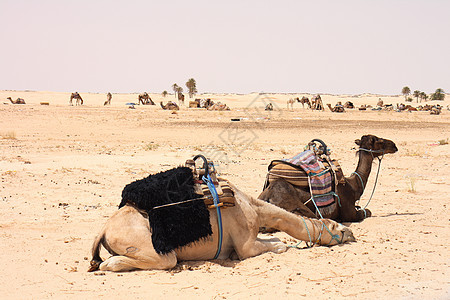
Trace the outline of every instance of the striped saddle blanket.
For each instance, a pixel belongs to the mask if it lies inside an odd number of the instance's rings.
[[[331,164],[326,160],[319,160],[312,150],[307,150],[289,159],[279,160],[272,161],[268,168],[269,170],[267,177],[265,188],[274,180],[281,178],[293,185],[300,188],[305,189],[311,188],[313,199],[318,207],[324,207],[333,204],[335,199],[332,193],[334,190],[335,182],[340,180],[343,176],[342,171],[337,161],[332,160]]]
[[[197,168],[195,164],[194,160],[190,159],[186,161],[186,167],[190,167],[193,173],[194,177],[194,185],[195,193],[200,195],[206,199],[204,199],[205,205],[209,208],[214,208],[214,200],[208,187],[206,183],[202,180],[202,176],[205,174],[205,170],[202,168]],[[216,189],[217,193],[219,197],[219,206],[223,207],[223,208],[235,206],[236,200],[233,192],[227,181],[221,178],[217,178],[216,172],[214,168],[210,166],[209,173]]]

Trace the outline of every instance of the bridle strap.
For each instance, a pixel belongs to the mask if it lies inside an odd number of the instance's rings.
[[[367,203],[362,210],[363,210],[365,215],[366,215],[365,209],[367,208],[370,202],[371,201],[375,191],[377,183],[381,165],[381,162],[384,156],[384,150],[374,150],[362,148],[359,148],[358,152],[360,150],[371,153],[373,159],[375,158],[373,154],[374,153],[380,153],[382,154],[381,157],[377,156],[376,157],[378,160],[379,161],[378,166],[376,177],[373,189],[370,197]],[[356,174],[359,178],[361,182],[363,189],[360,197],[361,197],[363,193],[365,188],[361,175],[356,172],[354,172],[351,174]]]

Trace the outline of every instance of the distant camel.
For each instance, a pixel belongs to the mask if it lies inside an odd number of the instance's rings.
[[[143,92],[145,93],[139,94],[138,99],[138,103],[140,104],[142,103],[144,105],[155,105],[155,104],[152,100],[148,94],[149,93]]]
[[[273,111],[273,105],[274,104],[270,103],[266,105],[265,110],[268,111]]]
[[[344,106],[340,103],[342,102],[338,102],[335,106],[334,108],[328,103],[327,105],[332,112],[337,112],[342,113],[340,112],[345,112]]]
[[[313,97],[311,101],[311,105],[313,110],[324,110],[324,106],[320,95],[317,95]]]
[[[112,104],[111,103],[112,95],[109,91],[107,94],[107,99],[104,103],[104,106]]]
[[[75,93],[72,93],[70,98],[69,105],[73,105],[73,101],[71,100],[76,99],[76,105],[83,105],[83,100],[78,92],[73,92]]]
[[[290,106],[291,110],[293,110],[293,105],[295,101],[294,99],[290,98],[287,102],[287,107],[288,111]]]
[[[298,97],[296,98],[297,102],[300,102],[301,103],[303,108],[304,108],[304,106],[305,102],[308,106],[308,108],[311,108],[311,104],[309,98],[304,96],[300,99]]]
[[[26,104],[24,99],[20,98],[17,98],[17,100],[12,100],[11,97],[8,97],[7,100],[11,100],[9,101],[13,104]]]
[[[442,107],[442,105],[441,107],[438,103],[438,105],[435,105],[431,108],[430,113],[432,115],[439,115],[441,113]]]
[[[355,108],[354,107],[354,104],[352,102],[348,101],[344,104],[344,108],[351,109]]]
[[[165,110],[179,110],[179,107],[175,102],[171,101],[170,101],[165,105],[164,106],[162,100],[160,103],[161,107]]]
[[[225,104],[220,102],[219,102],[215,103],[214,103],[208,107],[207,106],[207,110],[227,111],[231,109]]]
[[[378,108],[379,107],[383,107],[384,103],[382,99],[380,97],[377,103]]]

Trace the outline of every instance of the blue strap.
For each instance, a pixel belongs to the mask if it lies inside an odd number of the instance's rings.
[[[203,180],[207,185],[213,197],[214,206],[216,207],[218,221],[219,235],[218,249],[213,259],[217,259],[221,251],[221,250],[223,235],[222,219],[221,214],[219,203],[220,203],[219,197],[213,182],[209,174],[208,173],[207,177],[203,176]]]

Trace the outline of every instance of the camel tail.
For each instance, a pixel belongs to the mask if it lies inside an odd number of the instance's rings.
[[[102,244],[103,246],[104,238],[104,232],[102,231],[96,238],[93,244],[92,250],[92,254],[93,258],[90,262],[90,267],[87,272],[92,272],[98,270],[100,265],[103,261],[100,256],[100,251]]]

